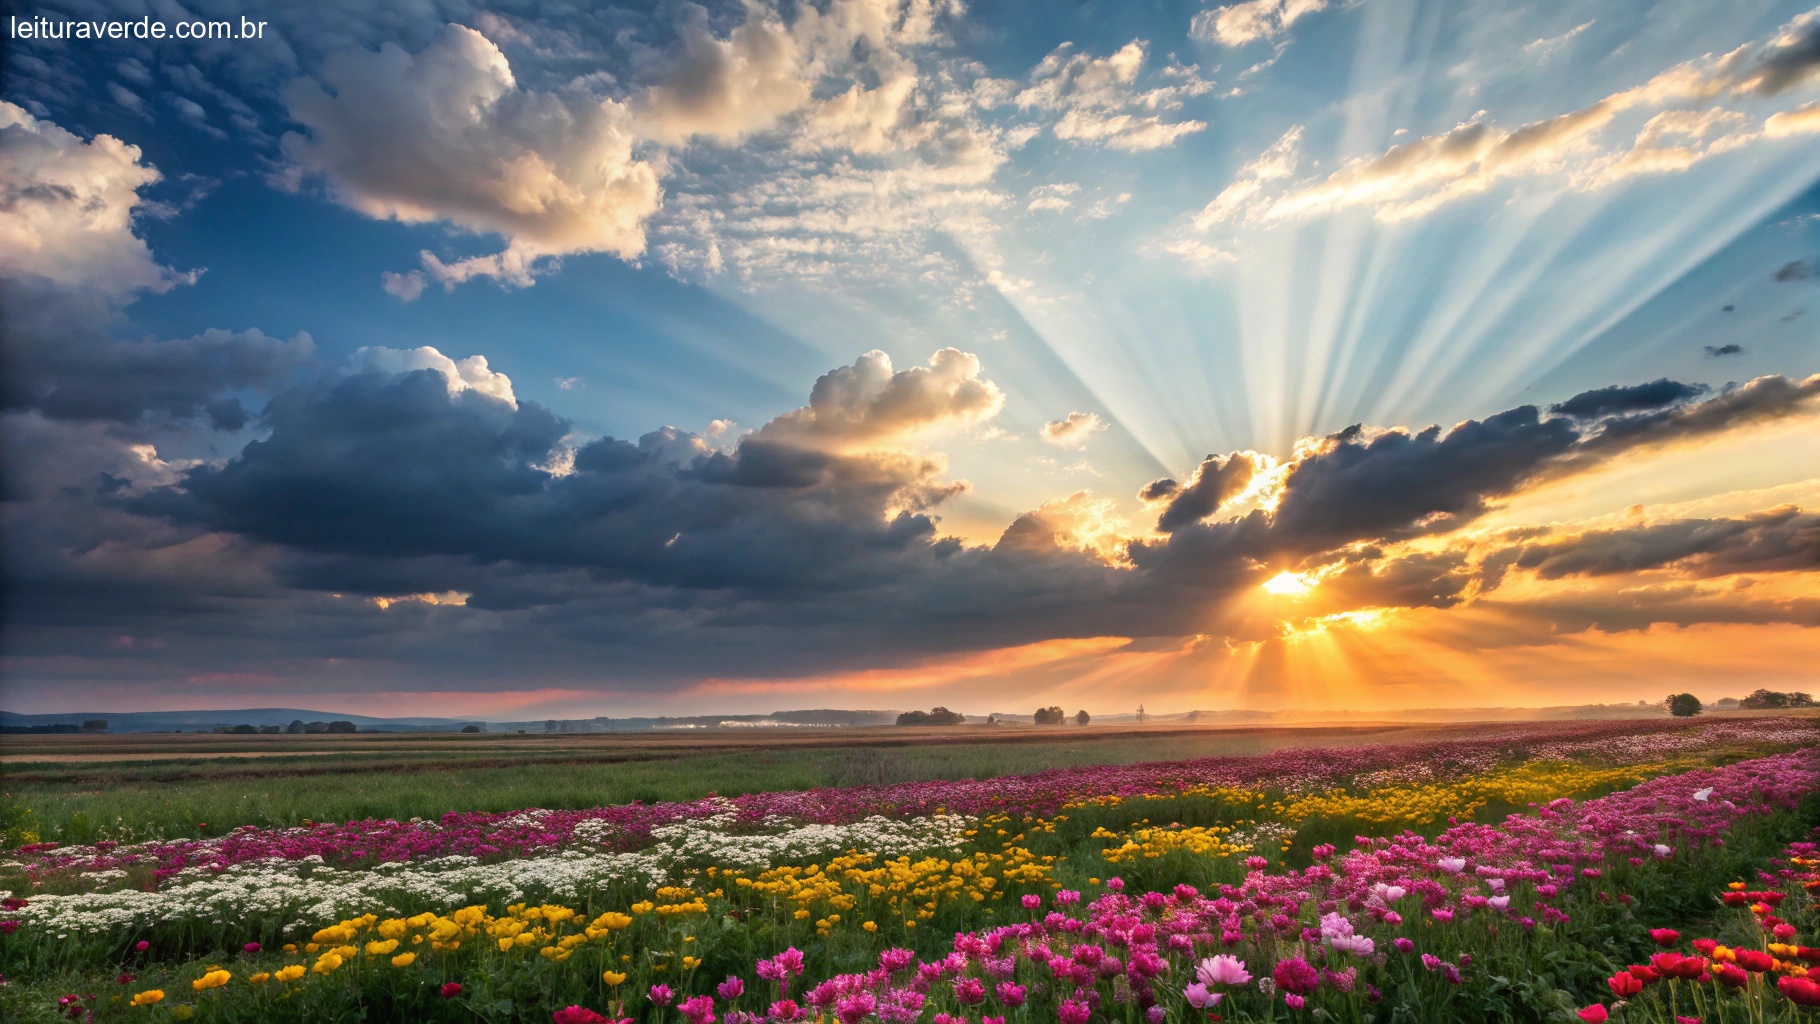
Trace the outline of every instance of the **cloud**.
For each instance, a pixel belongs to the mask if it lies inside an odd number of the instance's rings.
[[[1139,495],[1147,503],[1165,502],[1164,508],[1157,518],[1156,529],[1163,533],[1171,533],[1185,526],[1203,521],[1214,514],[1225,504],[1245,491],[1256,473],[1265,466],[1262,458],[1251,452],[1238,452],[1226,457],[1210,455],[1198,466],[1185,485],[1168,478],[1152,481]]]
[[[1715,358],[1744,354],[1745,350],[1741,345],[1734,343],[1728,343],[1717,346],[1703,346],[1706,357]]]
[[[1304,131],[1303,126],[1293,126],[1257,157],[1243,166],[1235,179],[1201,211],[1194,218],[1195,227],[1204,231],[1215,225],[1236,219],[1258,202],[1269,183],[1289,178],[1295,174],[1300,156],[1300,146]]]
[[[1059,212],[1068,209],[1072,204],[1070,197],[1080,191],[1080,185],[1073,183],[1057,183],[1039,186],[1029,193],[1030,200],[1026,209],[1032,212],[1043,211]]]
[[[1551,56],[1590,28],[1596,23],[1596,19],[1584,22],[1557,36],[1539,38],[1523,46],[1523,52],[1542,57]]]
[[[1040,110],[1059,116],[1050,129],[1056,137],[1067,141],[1137,151],[1168,147],[1183,136],[1205,130],[1207,123],[1199,120],[1166,120],[1164,115],[1179,111],[1185,99],[1211,91],[1212,83],[1199,77],[1197,68],[1172,64],[1157,74],[1168,83],[1145,88],[1137,85],[1146,57],[1147,43],[1136,39],[1107,57],[1094,57],[1076,50],[1067,42],[1050,53],[1031,71],[1029,84],[1014,97],[1019,108]]]
[[[862,355],[851,365],[830,371],[815,382],[808,405],[776,417],[758,430],[757,438],[836,449],[890,443],[927,430],[959,428],[992,418],[1004,407],[1004,393],[995,383],[980,377],[981,365],[977,356],[948,347],[933,354],[928,365],[895,370],[888,354],[875,350]]]
[[[403,302],[409,303],[420,297],[425,285],[425,278],[422,271],[414,270],[405,273],[383,272],[381,276],[383,290]]]
[[[83,288],[117,297],[143,290],[162,292],[196,278],[160,265],[134,230],[134,215],[143,203],[139,190],[160,180],[160,173],[142,160],[141,150],[105,133],[86,141],[49,121],[36,118],[17,105],[0,100],[0,275],[39,277],[64,287]]]
[[[1191,20],[1190,34],[1192,38],[1229,47],[1237,47],[1261,40],[1276,40],[1286,33],[1295,22],[1303,17],[1327,9],[1327,0],[1246,0],[1201,11]]]
[[[1802,259],[1788,262],[1778,269],[1772,276],[1772,280],[1783,283],[1804,281],[1813,276],[1813,264],[1811,260]]]
[[[1820,516],[1789,504],[1736,519],[1688,519],[1644,526],[1589,531],[1515,549],[1511,554],[1511,563],[1546,580],[1566,577],[1624,575],[1670,567],[1699,578],[1762,572],[1809,572],[1820,570]]]
[[[379,347],[364,347],[357,350],[348,358],[347,365],[353,373],[396,375],[424,369],[435,370],[442,378],[452,396],[469,389],[513,405],[517,402],[510,379],[505,375],[492,370],[485,356],[475,355],[456,361],[429,345],[407,350]]]
[[[1641,85],[1611,94],[1581,108],[1509,129],[1495,123],[1482,112],[1448,130],[1390,147],[1379,155],[1349,159],[1325,176],[1277,190],[1264,187],[1269,180],[1248,167],[1194,220],[1202,231],[1219,224],[1262,223],[1318,216],[1359,206],[1371,209],[1379,220],[1392,221],[1424,216],[1445,205],[1516,180],[1550,179],[1563,188],[1596,190],[1638,174],[1680,171],[1709,157],[1760,142],[1820,128],[1820,116],[1810,117],[1806,108],[1775,112],[1757,129],[1745,113],[1709,105],[1713,100],[1759,101],[1778,98],[1820,74],[1820,13],[1810,12],[1795,19],[1765,41],[1671,67]],[[1623,115],[1652,108],[1664,108],[1646,120],[1627,144],[1603,137]]]
[[[320,82],[301,78],[287,90],[288,113],[307,130],[283,136],[283,150],[295,171],[323,179],[336,200],[368,216],[411,223],[437,222],[506,239],[503,252],[448,263],[425,253],[425,270],[445,285],[485,275],[519,286],[530,285],[540,261],[571,254],[606,252],[631,260],[645,250],[644,224],[662,202],[657,170],[633,155],[634,138],[626,105],[579,91],[545,92],[522,88],[498,47],[474,30],[449,24],[415,56],[390,43],[377,50],[342,50],[325,60]]]
[[[1550,407],[1550,412],[1583,420],[1594,420],[1616,415],[1655,410],[1685,402],[1711,391],[1705,385],[1683,383],[1663,378],[1646,384],[1630,386],[1615,386],[1583,392]]]
[[[1062,447],[1076,449],[1083,447],[1093,433],[1107,429],[1108,425],[1097,413],[1073,411],[1063,418],[1046,422],[1040,431],[1041,438],[1049,443]]]
[[[812,94],[807,65],[814,58],[810,50],[767,4],[753,3],[746,6],[746,17],[725,39],[714,36],[705,7],[689,4],[680,31],[683,47],[661,79],[638,98],[634,106],[642,134],[673,145],[697,136],[728,143],[752,132],[767,129],[808,103]],[[804,8],[804,29],[820,19],[813,7]]]

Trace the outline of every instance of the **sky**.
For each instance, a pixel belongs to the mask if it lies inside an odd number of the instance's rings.
[[[1820,7],[1758,0],[1578,3],[1255,0],[1224,4],[803,0],[629,5],[61,0],[19,10],[0,83],[0,513],[5,547],[0,709],[38,713],[294,706],[368,714],[520,718],[739,713],[810,707],[1129,711],[1527,707],[1815,688],[1820,639]],[[113,20],[166,26],[165,39],[79,39],[77,24]],[[177,25],[218,19],[236,38],[174,39]]]

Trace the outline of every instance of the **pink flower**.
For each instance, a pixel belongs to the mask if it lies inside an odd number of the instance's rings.
[[[1451,922],[1454,917],[1454,912],[1450,909],[1438,908],[1431,911],[1431,915],[1436,921],[1444,923]]]
[[[1183,991],[1184,998],[1190,1005],[1203,1010],[1209,1010],[1217,1006],[1223,997],[1223,993],[1211,992],[1206,985],[1200,982],[1195,982],[1187,985]]]
[[[257,953],[261,951],[261,944],[257,942],[248,942],[243,945],[244,952],[251,954]]]
[[[450,981],[443,984],[440,989],[440,993],[443,998],[448,999],[456,998],[462,994],[463,988],[459,983]]]
[[[674,991],[666,984],[658,984],[651,986],[649,992],[650,1002],[660,1007],[668,1007],[674,998]]]
[[[1587,1024],[1602,1024],[1609,1019],[1609,1013],[1603,1004],[1594,1004],[1577,1011],[1577,1016]]]
[[[1022,906],[1027,910],[1035,910],[1040,908],[1042,901],[1040,896],[1033,894],[1026,894],[1021,899]]]
[[[1307,961],[1299,956],[1278,961],[1272,975],[1276,987],[1290,993],[1301,994],[1314,992],[1319,987],[1319,974]]]
[[[743,981],[735,976],[729,976],[716,989],[722,999],[731,1001],[736,999],[744,993]]]
[[[136,952],[144,952],[148,950],[150,946],[149,940],[140,940],[133,945]]]
[[[998,983],[996,987],[996,994],[999,1002],[1009,1008],[1017,1008],[1025,1002],[1027,994],[1026,986],[1018,985],[1007,981]]]
[[[714,1005],[713,997],[708,995],[698,995],[684,1000],[679,1007],[679,1012],[692,1024],[714,1024],[717,1019],[713,1011]]]
[[[1407,954],[1413,951],[1414,947],[1413,941],[1406,937],[1396,937],[1392,943],[1397,952]]]
[[[801,1008],[794,1000],[784,999],[774,1002],[770,1007],[768,1015],[771,1020],[780,1024],[788,1024],[797,1020],[801,1015]]]
[[[1091,1017],[1092,1012],[1090,1007],[1084,1003],[1074,1000],[1064,1000],[1058,1009],[1058,1018],[1062,1024],[1087,1024]]]
[[[1678,941],[1681,935],[1678,931],[1668,928],[1657,928],[1649,930],[1649,935],[1658,946],[1667,947],[1673,947]]]
[[[972,977],[963,977],[955,981],[952,987],[957,1000],[964,1005],[976,1005],[984,1000],[986,992],[983,984],[979,979]]]
[[[1294,993],[1285,993],[1284,998],[1286,1006],[1292,1010],[1301,1010],[1305,1005],[1305,997]]]
[[[1208,986],[1217,985],[1241,986],[1249,983],[1252,979],[1243,960],[1228,954],[1219,954],[1202,960],[1196,970],[1196,975],[1200,982]]]

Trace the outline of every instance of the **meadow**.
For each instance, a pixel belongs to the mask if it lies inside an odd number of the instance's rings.
[[[1777,1021],[1802,1019],[1820,1000],[1815,904],[1820,777],[1814,718],[1760,717],[1406,729],[1071,735],[976,743],[882,733],[870,744],[818,747],[816,739],[646,741],[592,736],[540,746],[521,737],[472,745],[425,739],[266,754],[202,743],[178,757],[53,760],[7,748],[9,847],[0,856],[0,1016],[10,1020],[387,1021],[979,1024],[1205,1021]]]

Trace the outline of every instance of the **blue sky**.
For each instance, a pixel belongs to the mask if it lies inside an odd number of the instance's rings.
[[[251,17],[272,23],[261,40],[143,43],[17,41],[4,92],[15,254],[0,270],[45,323],[10,333],[9,444],[82,450],[14,490],[90,494],[83,513],[20,497],[9,511],[47,554],[7,582],[15,610],[48,593],[73,596],[10,644],[8,707],[58,703],[14,688],[60,682],[68,699],[128,698],[145,680],[257,678],[288,701],[383,677],[421,693],[440,657],[502,665],[564,609],[601,626],[601,653],[633,647],[625,674],[585,670],[587,643],[530,664],[500,707],[668,706],[675,681],[732,702],[801,695],[853,703],[852,673],[910,670],[902,700],[952,693],[992,651],[1022,651],[1007,696],[1077,691],[1091,701],[1110,677],[1155,679],[1161,703],[1323,701],[1286,684],[1261,648],[1215,668],[1143,662],[1145,644],[1195,663],[1197,643],[1271,644],[1384,615],[1422,618],[1495,605],[1483,523],[1573,474],[1531,464],[1472,498],[1438,497],[1408,525],[1232,554],[1238,577],[1202,565],[1187,622],[1102,632],[1027,596],[1061,581],[1136,608],[1167,598],[1134,582],[1169,577],[1141,553],[1188,542],[1153,525],[1170,492],[1240,464],[1254,485],[1222,496],[1195,523],[1220,545],[1251,514],[1270,524],[1304,460],[1346,450],[1342,429],[1419,431],[1662,379],[1710,386],[1612,413],[1684,415],[1758,377],[1802,384],[1820,369],[1820,14],[1801,3],[1447,3],[1256,0],[1233,4],[1044,4],[832,0],[802,4],[474,5],[41,4],[49,19]],[[546,496],[576,486],[589,443],[674,427],[689,439],[661,472],[696,482],[712,458],[751,459],[774,437],[902,485],[860,509],[839,482],[804,506],[919,526],[916,560],[1005,550],[1014,523],[1062,518],[1054,576],[976,568],[1009,587],[1003,627],[942,639],[938,596],[960,583],[920,563],[866,569],[863,542],[844,557],[870,631],[924,615],[931,635],[819,646],[842,617],[780,597],[799,568],[754,554],[751,572],[670,574],[644,555],[543,563],[502,541],[503,519],[448,527],[448,547],[410,555],[363,531],[407,499],[311,471],[285,485],[341,495],[316,528],[291,530],[275,492],[233,513],[208,481],[280,480],[284,429],[322,430],[335,383],[439,371],[479,355],[487,366],[447,400],[504,399],[547,449],[510,452]],[[1584,537],[1608,516],[1664,495],[1697,514],[1745,516],[1805,500],[1820,454],[1764,438],[1812,413],[1805,397],[1747,416],[1693,455],[1657,440],[1650,459],[1682,461],[1651,485],[1611,480],[1534,529]],[[1258,572],[1331,580],[1346,566],[1451,548],[1477,559],[1445,599],[1259,612],[1269,630],[1229,621]],[[175,545],[261,567],[235,598],[201,613],[103,611],[80,594],[120,572],[180,606],[197,583],[145,563]],[[741,588],[779,658],[691,658],[634,638],[656,605],[674,609],[706,650],[738,651],[746,622],[722,603]],[[1798,648],[1810,610],[1785,598],[1776,613],[1645,616],[1607,634],[1759,628]],[[1449,673],[1493,681],[1514,670],[1477,625],[1448,640],[1433,622]],[[841,410],[810,400],[817,379],[877,349],[891,361],[872,385],[854,368]],[[1561,694],[1594,679],[1628,696],[1616,649],[1559,668]],[[257,621],[274,654],[209,644],[211,615]],[[1686,582],[1691,555],[1653,566],[1625,592]],[[352,592],[393,619],[381,628],[321,606]],[[488,598],[507,576],[544,576],[545,598]],[[450,596],[408,629],[391,610],[421,593]],[[182,700],[240,699],[232,684],[203,681]],[[773,514],[732,501],[763,545]],[[107,634],[135,657],[77,654]],[[1105,640],[1121,670],[1070,646]],[[332,672],[308,656],[322,645],[346,645]],[[115,567],[90,565],[99,551],[140,550]],[[503,495],[468,476],[450,493]],[[484,693],[480,672],[450,686]],[[245,417],[205,411],[232,398]]]

